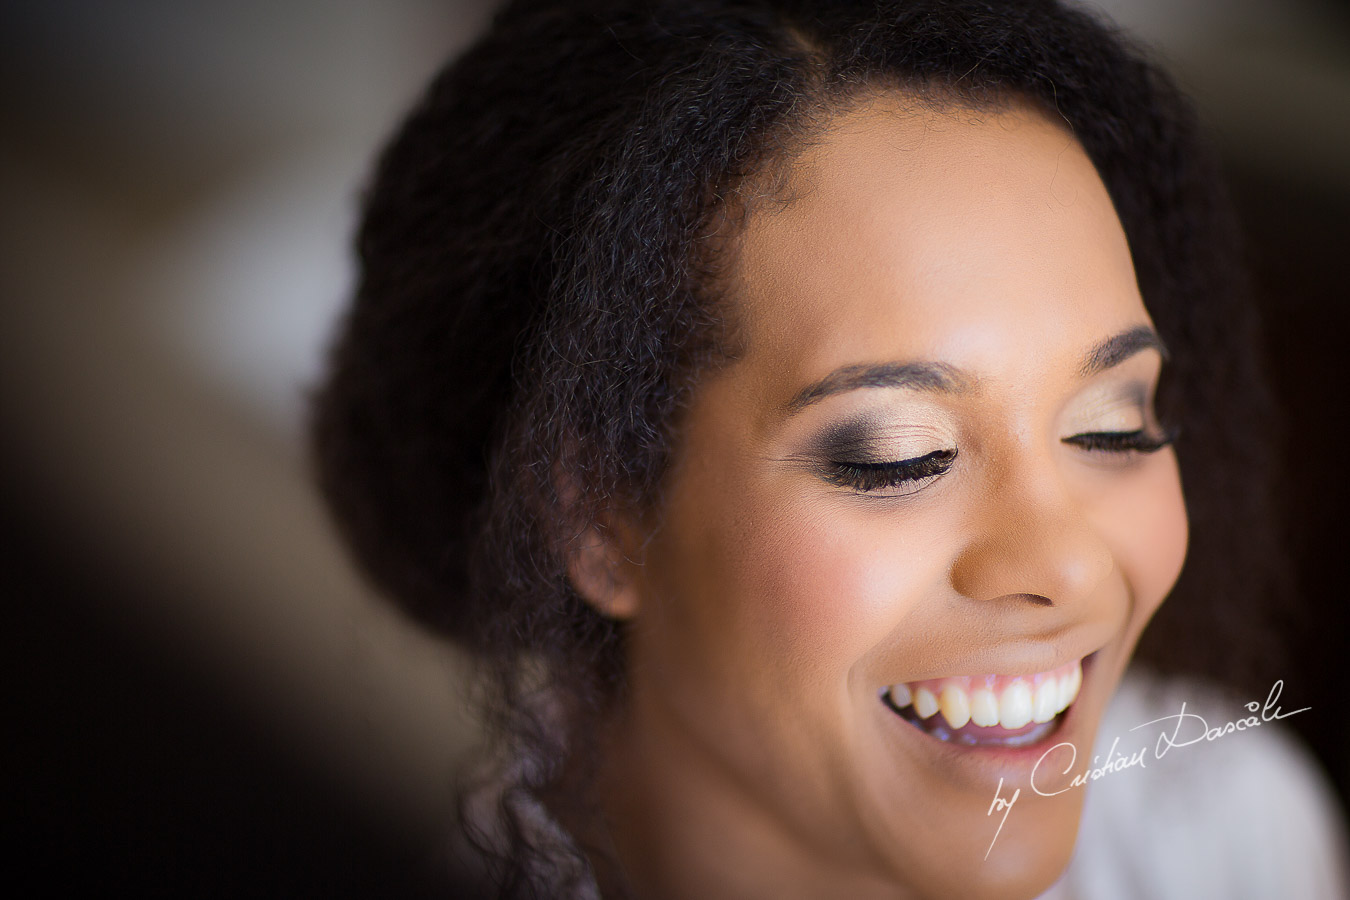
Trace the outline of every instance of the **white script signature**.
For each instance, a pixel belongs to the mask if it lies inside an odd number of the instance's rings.
[[[1171,749],[1217,740],[1230,734],[1255,728],[1267,722],[1280,720],[1311,709],[1306,707],[1285,713],[1278,705],[1284,682],[1278,679],[1273,685],[1264,704],[1253,700],[1244,706],[1251,715],[1212,728],[1201,715],[1187,711],[1184,700],[1178,713],[1149,721],[1133,727],[1131,731],[1162,723],[1173,722],[1170,732],[1165,726],[1159,734],[1151,756],[1159,760]],[[1064,759],[1063,767],[1057,774],[1062,777],[1073,770],[1078,756],[1076,745],[1067,741],[1056,744],[1045,751],[1032,769],[1029,786],[1036,795],[1051,797],[1129,768],[1146,768],[1147,745],[1128,755],[1118,754],[1119,736],[1112,743],[1103,761],[1100,756],[1093,756],[1092,765],[1073,776],[1068,786],[1053,790],[1043,790],[1037,786],[1037,774],[1048,758],[1055,754]],[[1010,797],[1002,797],[1003,781],[1001,777],[993,799],[986,816],[1003,813],[993,839],[985,855],[986,860],[1013,807],[1020,797],[1021,788],[1015,789]]]

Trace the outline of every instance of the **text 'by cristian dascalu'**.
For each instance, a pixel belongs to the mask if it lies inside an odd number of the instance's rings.
[[[1187,711],[1184,700],[1178,713],[1146,722],[1129,729],[1134,731],[1154,725],[1162,725],[1151,758],[1160,759],[1171,750],[1220,739],[1233,733],[1247,730],[1309,710],[1310,706],[1284,713],[1278,704],[1284,681],[1278,680],[1273,685],[1264,704],[1254,701],[1247,703],[1244,708],[1252,715],[1212,727],[1201,715]],[[1037,786],[1038,772],[1043,780],[1052,774],[1061,777],[1072,771],[1077,761],[1077,747],[1071,742],[1061,742],[1047,749],[1038,760],[1030,775],[1030,788],[1037,796],[1052,797],[1130,768],[1145,768],[1149,747],[1144,746],[1128,756],[1118,752],[1120,737],[1115,737],[1104,759],[1094,755],[1092,766],[1073,776],[1068,786],[1053,790],[1044,790]],[[988,817],[1003,812],[998,827],[986,853],[987,858],[1021,792],[1019,787],[1009,796],[1003,796],[1003,781],[1001,777],[993,800],[987,812]]]

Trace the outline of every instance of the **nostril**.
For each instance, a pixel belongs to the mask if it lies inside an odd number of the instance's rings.
[[[1042,595],[1029,593],[1016,595],[1029,602],[1033,605],[1047,607],[1051,607],[1055,605],[1053,600]]]

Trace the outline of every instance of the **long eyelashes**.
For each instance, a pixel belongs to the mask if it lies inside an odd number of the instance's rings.
[[[1112,453],[1154,453],[1173,443],[1176,437],[1176,431],[1166,431],[1160,434],[1151,433],[1142,429],[1126,432],[1088,432],[1065,438],[1061,442],[1090,451]]]
[[[872,462],[829,460],[826,466],[825,479],[833,484],[861,493],[892,491],[901,496],[914,493],[948,472],[958,455],[955,448],[935,451],[920,457],[898,461]],[[1127,432],[1086,432],[1061,439],[1063,443],[1091,452],[1111,454],[1147,454],[1154,453],[1173,443],[1176,437],[1175,431],[1156,433],[1138,429]]]
[[[944,474],[950,469],[957,455],[955,448],[935,451],[918,458],[889,462],[867,462],[829,461],[826,477],[831,483],[863,493],[885,489],[905,488],[904,493],[912,493]]]

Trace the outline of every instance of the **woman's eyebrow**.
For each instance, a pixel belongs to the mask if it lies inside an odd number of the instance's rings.
[[[1160,338],[1153,329],[1145,325],[1139,325],[1121,332],[1098,343],[1085,355],[1079,369],[1079,376],[1085,378],[1120,364],[1135,355],[1147,349],[1156,350],[1165,361],[1169,359],[1169,354]]]
[[[924,362],[844,365],[799,391],[784,408],[789,416],[829,396],[861,388],[906,388],[949,394],[969,390],[973,382],[967,375],[947,364]],[[1079,377],[1088,377],[1120,364],[1137,354],[1149,349],[1157,351],[1165,361],[1170,357],[1160,337],[1148,325],[1138,325],[1103,340],[1088,351],[1079,367]]]
[[[972,381],[953,367],[938,363],[915,362],[844,366],[837,369],[798,392],[786,406],[787,415],[791,415],[814,403],[832,395],[861,388],[883,387],[888,388],[902,387],[940,393],[958,393],[969,389]]]

